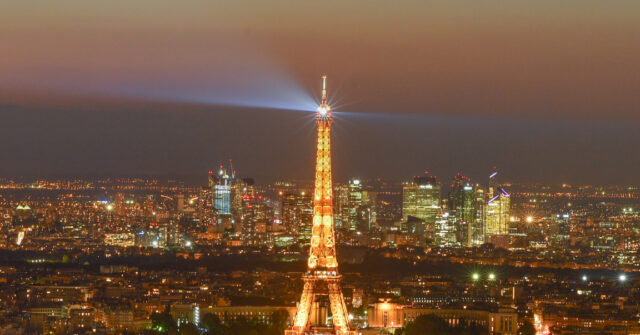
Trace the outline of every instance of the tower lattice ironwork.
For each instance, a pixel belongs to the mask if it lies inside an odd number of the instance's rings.
[[[331,163],[331,127],[333,118],[331,108],[327,102],[326,83],[326,76],[323,76],[322,102],[316,111],[317,137],[317,149],[312,232],[308,262],[308,269],[303,277],[304,285],[303,290],[292,327],[284,333],[287,335],[324,334],[332,333],[338,335],[356,335],[356,331],[351,328],[340,284],[342,278],[338,271],[338,264],[336,256],[334,226],[332,184]],[[311,321],[312,308],[317,297],[322,295],[328,296],[333,323],[333,329],[328,329],[322,325],[313,325]]]

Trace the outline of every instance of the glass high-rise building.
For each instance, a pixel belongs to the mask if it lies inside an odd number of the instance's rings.
[[[441,208],[440,203],[441,201],[440,186],[435,176],[429,175],[426,171],[424,176],[415,176],[413,182],[404,183],[403,187],[402,198],[402,214],[404,223],[408,222],[409,218],[412,217],[423,221],[427,225],[434,226],[436,221],[436,217]]]
[[[231,194],[232,178],[227,174],[226,170],[221,167],[219,171],[215,182],[213,191],[214,199],[214,207],[218,213],[218,215],[231,215]]]
[[[288,192],[283,194],[282,199],[282,223],[286,232],[293,236],[295,240],[302,244],[307,244],[310,238],[313,214],[313,198],[311,192],[300,191],[302,192]]]
[[[363,196],[362,191],[362,185],[360,179],[350,179],[348,185],[348,189],[349,209],[348,224],[346,228],[351,231],[357,230],[358,222],[359,210],[362,205]]]
[[[475,219],[475,196],[474,185],[471,183],[469,178],[458,173],[453,179],[449,196],[449,207],[455,218],[455,223],[456,239],[459,244],[468,246],[472,245],[472,232]]]
[[[362,204],[359,209],[358,222],[359,220],[358,229],[360,231],[370,231],[377,226],[377,192],[373,191],[365,190],[362,193]]]
[[[450,218],[450,213],[447,211],[443,211],[438,213],[436,217],[436,221],[434,230],[433,243],[437,246],[443,247],[444,246],[451,246],[455,245],[456,241],[454,219]]]
[[[349,218],[349,189],[348,185],[335,183],[333,188],[334,204],[334,215],[335,225],[337,229],[344,229],[348,226]]]
[[[472,243],[477,245],[481,245],[485,242],[484,235],[485,213],[485,189],[476,183],[474,193],[474,208],[475,212],[474,215],[474,219],[472,227]]]
[[[484,224],[485,236],[485,241],[489,241],[491,235],[505,235],[509,234],[510,202],[510,194],[502,187],[498,185],[496,178],[497,172],[493,172],[490,177],[490,185],[487,194],[488,199],[485,208]]]

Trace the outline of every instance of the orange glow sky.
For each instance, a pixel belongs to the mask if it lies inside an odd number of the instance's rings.
[[[566,179],[574,168],[586,166],[593,145],[565,142],[579,136],[603,146],[595,158],[621,156],[623,151],[606,154],[620,143],[640,143],[630,130],[619,139],[614,136],[626,122],[637,122],[640,105],[640,1],[363,1],[143,1],[7,1],[0,4],[0,105],[40,108],[41,114],[64,98],[68,107],[88,95],[110,103],[124,99],[228,105],[259,107],[303,108],[300,102],[316,95],[320,73],[330,74],[330,92],[338,101],[339,108],[347,112],[440,117],[494,118],[500,122],[515,122],[490,131],[527,127],[528,120],[542,123],[536,133],[548,140],[546,146],[564,147],[563,152],[550,153],[537,178],[566,167]],[[492,156],[468,169],[479,171],[496,161],[526,169],[530,162],[520,160],[517,148],[497,147],[508,153],[509,159]],[[411,162],[401,173],[422,170],[433,162],[396,154],[392,159]],[[516,130],[514,134],[531,155],[548,150],[532,144]],[[364,158],[344,164],[357,167],[345,174],[358,174],[374,160]],[[209,154],[240,157],[248,153],[242,148],[225,148]],[[604,119],[612,130],[600,134],[584,131]],[[442,171],[467,167],[471,161],[455,160],[441,166]],[[191,169],[168,165],[166,169],[148,172],[194,172],[206,166]],[[143,165],[132,164],[112,167],[114,171],[128,172]],[[13,174],[30,165],[26,160],[4,171]],[[392,166],[371,173],[387,176],[399,170]],[[583,181],[599,175],[600,166],[578,178]],[[422,143],[428,139],[405,136],[397,141]],[[557,121],[566,123],[567,130],[546,127]],[[456,151],[466,142],[453,140],[449,151]],[[637,163],[626,158],[620,169],[632,168]],[[82,172],[106,172],[89,166]],[[580,118],[587,126],[571,125]],[[159,157],[150,160],[160,165],[165,162]],[[567,157],[567,145],[576,153]],[[260,131],[260,126],[249,127],[248,131]],[[525,172],[512,173],[517,180]],[[279,172],[275,166],[268,176]],[[484,157],[481,152],[472,162]],[[30,173],[45,173],[39,168]],[[72,167],[60,166],[59,172]]]

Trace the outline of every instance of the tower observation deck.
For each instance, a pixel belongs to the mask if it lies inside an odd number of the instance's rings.
[[[327,101],[326,76],[323,76],[322,103],[318,106],[316,114],[317,134],[317,148],[314,193],[314,200],[311,243],[307,266],[307,271],[303,277],[304,285],[303,290],[292,327],[284,332],[288,335],[328,334],[343,335],[356,335],[356,331],[351,328],[340,284],[342,278],[338,271],[338,265],[335,244],[332,185],[331,162],[331,127],[333,119],[331,108]],[[311,321],[312,308],[320,296],[328,296],[333,323],[333,328],[329,328],[325,325],[314,325]]]

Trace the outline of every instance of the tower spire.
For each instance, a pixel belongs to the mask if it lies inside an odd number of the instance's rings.
[[[317,132],[317,142],[312,233],[306,274],[303,276],[304,284],[303,290],[292,327],[284,333],[288,335],[302,335],[316,333],[328,334],[326,328],[319,333],[312,330],[317,326],[321,328],[324,325],[313,325],[311,319],[312,308],[317,296],[324,295],[328,296],[333,323],[333,335],[355,335],[356,331],[352,330],[340,285],[342,277],[338,272],[338,264],[336,255],[334,225],[331,162],[331,127],[332,123],[331,110],[326,99],[326,76],[323,75],[322,103],[318,108],[316,116]]]
[[[328,103],[327,101],[326,80],[327,76],[323,74],[322,79],[323,80],[322,97],[321,104],[318,106],[317,111],[317,118],[320,119],[326,119],[331,118],[331,108]]]

